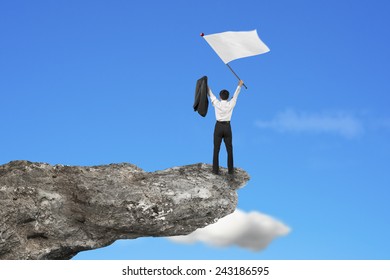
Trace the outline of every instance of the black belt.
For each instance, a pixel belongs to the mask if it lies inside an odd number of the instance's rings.
[[[228,124],[230,124],[230,121],[217,121],[217,123]]]

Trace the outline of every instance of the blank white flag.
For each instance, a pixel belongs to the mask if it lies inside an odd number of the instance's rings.
[[[234,32],[230,31],[226,32],[212,34],[203,36],[206,41],[213,49],[223,61],[226,64],[233,60],[245,57],[257,55],[265,53],[271,51],[261,40],[258,35],[256,30],[251,31],[244,31]]]

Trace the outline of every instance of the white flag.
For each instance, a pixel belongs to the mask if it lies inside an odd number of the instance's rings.
[[[233,32],[231,31],[206,35],[202,36],[213,49],[223,61],[226,64],[233,60],[245,57],[257,55],[265,53],[271,51],[261,40],[258,35],[256,30],[251,31],[247,31]]]

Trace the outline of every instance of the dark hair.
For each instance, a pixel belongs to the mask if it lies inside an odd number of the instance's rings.
[[[220,98],[223,100],[227,100],[229,97],[229,91],[228,91],[224,89],[220,91]]]

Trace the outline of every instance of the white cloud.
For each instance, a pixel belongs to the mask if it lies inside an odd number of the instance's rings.
[[[255,251],[259,251],[267,247],[273,239],[288,234],[291,229],[281,222],[267,215],[255,211],[246,213],[238,209],[235,212],[202,229],[198,229],[189,235],[184,236],[168,237],[172,241],[182,243],[194,243],[198,241],[203,242],[211,246],[222,247],[230,246],[234,245]]]
[[[347,138],[353,138],[363,133],[363,127],[360,121],[348,113],[342,112],[334,112],[318,114],[310,114],[303,112],[298,112],[290,109],[279,113],[276,116],[273,120],[265,121],[260,120],[256,122],[256,126],[260,128],[269,128],[281,132],[300,132],[323,133],[331,133],[340,135]]]

